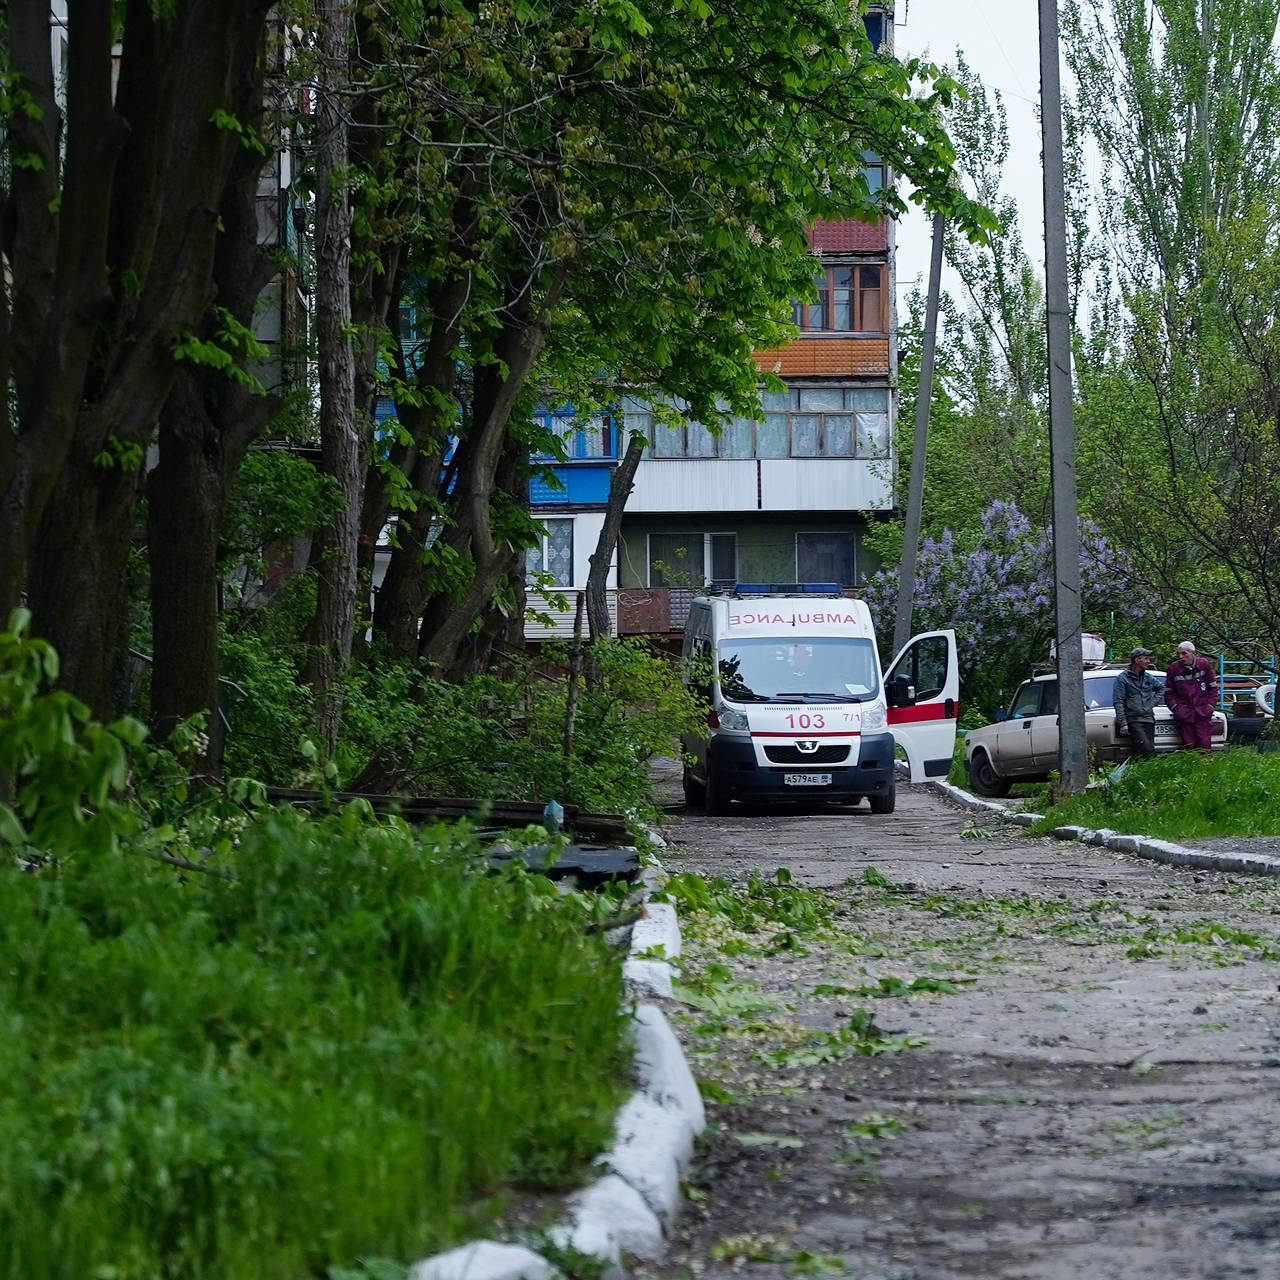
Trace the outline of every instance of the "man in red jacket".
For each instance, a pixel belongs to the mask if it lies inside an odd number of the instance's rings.
[[[1213,666],[1207,659],[1197,656],[1194,644],[1186,640],[1178,646],[1178,658],[1169,665],[1166,675],[1165,699],[1173,713],[1183,747],[1209,751],[1211,747],[1213,716],[1218,700],[1218,676]]]

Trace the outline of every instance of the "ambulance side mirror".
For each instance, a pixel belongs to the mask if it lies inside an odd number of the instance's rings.
[[[915,698],[915,689],[910,683],[907,677],[897,677],[886,683],[886,701],[888,706],[895,708],[907,707],[913,705]]]

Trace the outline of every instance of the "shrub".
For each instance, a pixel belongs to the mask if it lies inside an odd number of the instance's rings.
[[[983,513],[977,536],[967,540],[954,537],[950,529],[924,541],[918,557],[914,601],[915,628],[956,628],[963,702],[977,704],[987,718],[1004,705],[1011,690],[1025,676],[1032,663],[1048,656],[1050,640],[1054,633],[1052,587],[1053,577],[1052,527],[1038,528],[1012,503],[998,499]],[[1142,611],[1131,583],[1116,569],[1114,552],[1095,526],[1082,522],[1080,564],[1086,626],[1118,613],[1120,626],[1127,627]],[[865,593],[877,625],[883,652],[890,652],[899,579],[896,571],[882,571],[870,580]]]
[[[74,1274],[104,1280],[265,1280],[325,1273],[371,1255],[409,1260],[485,1226],[509,1186],[567,1186],[607,1143],[624,1083],[627,1038],[620,965],[599,932],[587,929],[607,908],[516,868],[495,876],[467,828],[441,826],[418,832],[359,803],[318,819],[289,809],[248,811],[233,801],[260,801],[261,787],[242,781],[192,796],[176,755],[141,745],[135,723],[101,727],[74,698],[46,687],[57,674],[56,655],[26,635],[21,613],[0,637],[0,791],[12,800],[0,812],[0,922],[0,1279],[48,1280]]]
[[[607,1142],[625,1068],[619,966],[577,911],[526,874],[487,875],[468,836],[444,827],[413,835],[398,822],[376,822],[357,807],[323,819],[270,810],[248,824],[231,863],[236,881],[208,874],[183,884],[171,869],[120,851],[77,858],[32,876],[8,865],[0,871],[0,1142],[0,1276],[36,1280],[67,1275],[255,1280],[307,1274],[369,1254],[412,1258],[453,1240],[487,1214],[484,1199],[513,1184],[565,1186]]]
[[[349,779],[371,760],[391,763],[402,785],[422,793],[464,794],[506,799],[557,800],[593,809],[626,810],[646,808],[650,802],[646,765],[654,755],[678,753],[681,734],[698,732],[704,725],[705,706],[680,683],[678,663],[636,640],[597,642],[589,652],[599,679],[580,682],[572,760],[564,760],[563,745],[568,689],[569,646],[544,645],[538,665],[527,659],[511,663],[503,674],[476,675],[456,685],[438,681],[402,666],[374,670],[348,697],[339,765]]]

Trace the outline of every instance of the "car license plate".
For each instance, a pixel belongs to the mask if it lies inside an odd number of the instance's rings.
[[[1176,725],[1172,723],[1157,723],[1155,726],[1155,735],[1158,737],[1170,737],[1175,736],[1177,732]]]
[[[828,773],[786,773],[784,777],[784,784],[790,786],[829,786],[832,781],[832,775]]]

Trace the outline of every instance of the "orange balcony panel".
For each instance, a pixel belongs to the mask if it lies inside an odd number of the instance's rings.
[[[889,372],[888,338],[856,338],[803,338],[784,348],[753,353],[755,361],[761,372],[774,372],[783,377],[851,376],[887,376]]]

